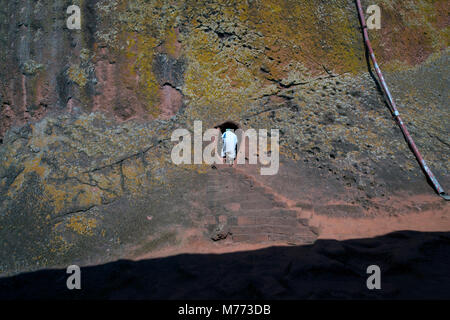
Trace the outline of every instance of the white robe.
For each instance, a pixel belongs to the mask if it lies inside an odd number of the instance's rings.
[[[232,158],[236,158],[236,150],[237,142],[238,142],[236,134],[235,134],[231,131],[225,131],[222,136],[223,142],[223,146],[221,154],[222,157],[225,157],[228,152],[228,156]]]

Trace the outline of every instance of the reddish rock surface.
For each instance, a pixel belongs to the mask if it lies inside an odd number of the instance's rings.
[[[223,284],[225,293],[238,298],[241,291],[252,297],[354,297],[359,290],[352,286],[328,295],[322,285],[316,290],[285,287],[272,258],[275,253],[291,257],[283,261],[287,277],[301,286],[303,271],[338,268],[344,282],[358,260],[358,247],[362,242],[367,255],[384,256],[394,248],[392,269],[401,268],[404,253],[408,263],[426,255],[436,263],[437,281],[449,280],[438,261],[443,256],[437,243],[447,244],[450,227],[448,203],[437,196],[425,178],[389,112],[381,92],[370,75],[355,6],[351,1],[239,1],[239,6],[218,1],[134,1],[112,0],[81,1],[82,30],[67,30],[66,1],[0,1],[0,240],[0,271],[2,276],[48,268],[63,268],[66,264],[94,265],[121,259],[151,259],[149,265],[157,268],[193,262],[162,257],[184,253],[220,254],[217,261],[233,266],[234,258],[243,271],[257,250],[277,245],[280,249],[264,249],[260,258],[274,263],[255,272],[261,281],[246,273],[228,288],[217,273],[208,280]],[[381,1],[383,29],[369,31],[374,50],[404,121],[427,162],[444,188],[450,188],[448,125],[448,1]],[[202,121],[203,131],[209,128],[279,129],[280,169],[275,176],[260,176],[258,165],[239,165],[234,168],[204,165],[175,165],[170,154],[175,144],[170,138],[175,129],[193,130],[193,121]],[[192,269],[182,266],[180,280],[187,287],[177,295],[155,286],[160,297],[186,297],[190,291],[189,274],[195,279],[199,269],[214,267],[201,262]],[[401,274],[401,285],[421,277],[426,270],[418,263],[419,275],[412,273]],[[406,287],[388,292],[387,297],[415,297]],[[296,265],[297,258],[317,249],[326,252],[305,259],[305,266]],[[139,271],[147,262],[117,262],[119,271],[124,265]],[[220,296],[220,285],[208,291],[206,281],[200,295]],[[350,242],[323,241],[329,239],[380,238]],[[141,286],[140,282],[117,293],[121,297]],[[385,234],[400,230],[420,230],[420,233]],[[420,246],[430,244],[438,251],[428,252]],[[146,291],[129,297],[154,297]],[[167,281],[168,285],[176,284],[177,275]],[[407,239],[396,246],[396,237]],[[266,271],[276,276],[263,278]],[[17,296],[24,287],[17,284]],[[256,295],[248,287],[258,287]],[[408,239],[418,246],[410,248]],[[446,296],[440,290],[435,297]]]

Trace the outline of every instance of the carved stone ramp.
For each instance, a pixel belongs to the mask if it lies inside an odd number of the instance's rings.
[[[277,200],[275,195],[268,188],[258,185],[248,176],[233,168],[222,166],[210,172],[208,180],[207,191],[208,206],[214,217],[209,225],[212,239],[216,241],[226,239],[234,242],[257,243],[268,243],[273,242],[299,245],[313,243],[318,237],[308,223],[308,219],[301,216],[300,208],[291,208],[284,202]]]

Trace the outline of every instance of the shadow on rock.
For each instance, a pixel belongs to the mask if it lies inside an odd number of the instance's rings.
[[[66,286],[67,275],[65,269],[37,271],[0,279],[0,300],[27,299],[301,299],[450,299],[450,274],[447,269],[450,264],[450,232],[431,233],[410,231],[401,231],[374,238],[341,241],[331,240],[318,240],[313,245],[289,247],[274,247],[253,251],[222,254],[188,254],[138,261],[121,260],[106,264],[81,268],[81,290],[68,290]],[[378,265],[381,271],[381,290],[368,290],[366,283],[370,275],[366,272],[369,265]]]

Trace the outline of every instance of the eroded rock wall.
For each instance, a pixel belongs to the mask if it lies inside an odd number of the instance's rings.
[[[0,271],[13,272],[64,264],[68,262],[93,263],[122,255],[123,244],[135,245],[146,239],[140,251],[179,241],[177,228],[201,226],[205,217],[222,209],[208,206],[208,198],[202,198],[210,166],[175,166],[171,160],[171,134],[177,127],[192,129],[193,120],[202,120],[204,130],[228,120],[238,122],[242,128],[279,129],[283,177],[276,176],[265,181],[279,192],[325,215],[352,215],[348,206],[335,205],[343,202],[359,210],[354,215],[362,216],[394,211],[387,200],[391,193],[406,191],[413,194],[432,193],[385,105],[383,98],[368,73],[355,5],[352,1],[117,1],[1,1],[2,20],[1,39],[0,110],[0,235]],[[383,1],[378,2],[382,9],[382,30],[370,32],[376,54],[408,127],[430,166],[444,185],[448,180],[448,98],[445,93],[448,87],[448,4],[444,1]],[[67,30],[65,9],[71,4],[79,4],[82,14],[82,29]]]
[[[249,106],[259,105],[264,97],[276,98],[281,89],[305,82],[320,74],[358,73],[366,67],[355,6],[352,1],[175,1],[102,1],[98,0],[84,1],[5,1],[1,2],[2,25],[1,64],[1,136],[13,125],[41,119],[47,112],[60,111],[69,114],[75,107],[85,111],[100,110],[112,114],[119,120],[165,118],[171,117],[188,102],[191,117],[216,120],[224,113],[236,118]],[[445,1],[406,1],[400,2],[384,0],[378,3],[382,9],[382,30],[371,32],[375,50],[384,68],[395,70],[423,62],[433,53],[446,48],[448,44],[448,7]],[[81,30],[68,30],[66,24],[66,9],[73,3],[81,8]]]

